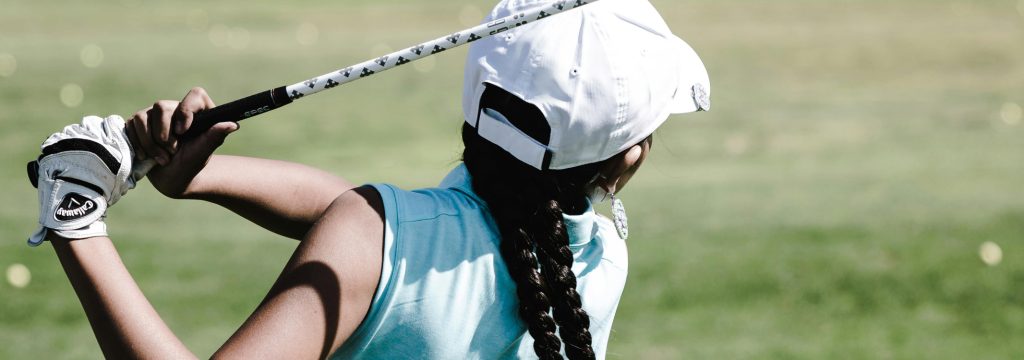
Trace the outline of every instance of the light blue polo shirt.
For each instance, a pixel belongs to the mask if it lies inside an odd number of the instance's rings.
[[[435,188],[406,191],[390,185],[373,185],[382,197],[385,214],[384,256],[380,281],[367,317],[346,342],[333,354],[332,358],[407,359],[419,358],[440,359],[493,359],[536,358],[526,324],[518,316],[515,283],[509,275],[499,248],[500,235],[485,202],[472,191],[469,172],[460,164]],[[604,358],[612,322],[627,276],[627,248],[609,220],[596,214],[592,208],[582,215],[564,216],[575,261],[572,270],[576,275],[584,309],[590,314],[594,350],[598,358]]]

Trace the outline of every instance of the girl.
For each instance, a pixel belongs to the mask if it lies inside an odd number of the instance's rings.
[[[463,161],[436,188],[408,191],[382,184],[357,187],[338,177],[305,166],[264,159],[211,155],[238,124],[222,122],[192,141],[176,141],[191,124],[193,114],[215,106],[202,88],[192,89],[181,102],[161,101],[135,114],[126,125],[115,117],[89,120],[52,136],[45,144],[38,171],[42,208],[72,217],[92,211],[71,195],[55,196],[54,184],[65,180],[93,190],[100,213],[135,184],[118,170],[137,159],[156,158],[161,165],[147,176],[155,187],[170,198],[199,199],[217,203],[274,232],[302,241],[263,302],[214,357],[309,358],[558,358],[585,359],[604,358],[613,317],[625,282],[627,222],[619,194],[650,152],[652,134],[671,114],[709,110],[707,71],[691,48],[674,35],[647,0],[605,0],[562,16],[474,42],[466,62],[464,90]],[[42,235],[51,241],[85,310],[104,354],[110,358],[133,357],[187,358],[193,356],[162,321],[129,275],[107,235],[101,218],[79,229],[63,228],[41,217]],[[72,171],[54,171],[56,159],[70,159],[69,140],[109,145],[130,142],[132,146],[77,146],[96,155],[76,160],[79,168],[91,163],[112,176],[75,178]],[[544,5],[543,1],[505,0],[490,13],[492,19]],[[591,203],[613,198],[614,221],[596,215]]]

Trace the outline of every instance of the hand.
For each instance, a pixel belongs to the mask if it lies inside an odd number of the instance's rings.
[[[194,181],[197,175],[205,166],[214,150],[221,145],[227,135],[238,129],[237,123],[231,122],[219,123],[194,139],[182,140],[181,135],[185,133],[191,125],[195,113],[215,106],[213,102],[204,89],[197,87],[190,90],[181,102],[165,100],[156,102],[153,106],[139,111],[128,122],[128,136],[137,149],[136,159],[155,158],[159,165],[152,170],[147,176],[158,191],[171,198],[187,197],[194,186]]]
[[[39,159],[29,163],[29,175],[33,185],[38,188],[40,207],[39,221],[40,227],[29,240],[29,245],[37,246],[45,239],[48,228],[63,238],[75,239],[106,235],[106,227],[103,221],[107,208],[115,203],[135,185],[136,181],[130,175],[133,162],[133,152],[126,135],[124,120],[115,114],[105,119],[94,116],[84,117],[81,123],[67,126],[60,132],[54,133],[43,142]]]

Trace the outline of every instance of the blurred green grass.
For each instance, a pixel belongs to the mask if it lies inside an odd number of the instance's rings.
[[[1012,119],[1012,104],[1024,105],[1024,3],[1010,0],[970,1],[653,0],[674,30],[694,46],[708,65],[713,84],[713,112],[671,120],[656,133],[655,153],[623,195],[632,224],[630,276],[611,340],[610,358],[1021,358],[1024,352],[1024,275],[1024,124]],[[32,271],[32,283],[21,289],[0,281],[0,358],[96,358],[101,356],[80,307],[50,249],[23,246],[35,220],[35,195],[25,182],[23,166],[46,135],[86,114],[130,114],[157,99],[177,99],[191,86],[204,86],[221,103],[272,86],[293,82],[463,27],[492,4],[484,1],[305,2],[179,1],[36,2],[0,0],[0,52],[18,59],[14,74],[0,79],[0,187],[7,189],[0,205],[0,269],[21,262]],[[248,121],[221,152],[296,161],[324,168],[358,182],[390,182],[406,187],[433,186],[458,159],[463,48],[435,57],[432,66],[401,68]],[[212,353],[256,306],[295,246],[209,204],[164,199],[145,182],[110,212],[110,230],[132,274],[171,327],[200,356]],[[990,268],[979,259],[978,248],[986,240],[1002,246],[1004,262]],[[59,89],[70,82],[83,87],[83,104],[70,109],[60,102]],[[98,68],[85,68],[78,56],[86,43],[101,46],[105,58]],[[302,22],[316,25],[320,34],[315,46],[300,45],[294,34]],[[210,37],[215,27],[235,33],[233,46],[215,46]]]

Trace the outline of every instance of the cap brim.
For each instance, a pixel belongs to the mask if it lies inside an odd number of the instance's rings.
[[[685,41],[673,35],[680,57],[678,88],[674,98],[669,106],[669,113],[678,114],[710,110],[710,100],[711,88],[708,73],[702,61],[694,50]]]

